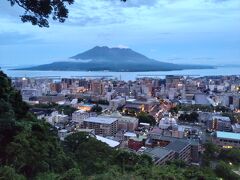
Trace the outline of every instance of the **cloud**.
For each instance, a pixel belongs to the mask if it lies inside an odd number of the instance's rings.
[[[9,45],[12,51],[23,52],[29,49],[28,53],[21,55],[23,61],[31,58],[36,56],[40,59],[44,58],[46,61],[51,58],[68,57],[80,51],[86,50],[98,45],[105,45],[113,47],[117,45],[128,46],[137,51],[150,57],[161,60],[185,62],[194,61],[202,61],[194,57],[213,57],[218,61],[222,57],[226,59],[240,59],[240,38],[239,34],[240,26],[240,0],[129,0],[125,3],[118,0],[75,0],[75,3],[69,7],[69,18],[63,24],[50,20],[50,28],[40,28],[27,23],[22,23],[19,17],[22,14],[21,9],[16,6],[10,7],[9,3],[5,0],[0,1],[0,7],[2,7],[0,14],[0,53],[2,57],[8,57],[9,51],[2,45]],[[179,57],[184,59],[174,60],[174,57]],[[38,55],[39,50],[46,52]],[[12,62],[15,58],[14,53],[12,56]],[[14,48],[15,43],[18,47]],[[33,43],[36,47],[32,46]]]
[[[0,34],[0,46],[3,45],[9,45],[24,44],[35,43],[35,42],[39,43],[41,40],[37,38],[32,35],[28,34],[23,34],[16,32],[3,32],[1,33]]]
[[[117,47],[115,48],[128,49],[129,47],[125,45],[120,44],[114,47]]]
[[[108,0],[108,1],[116,6],[131,7],[138,7],[145,6],[150,7],[156,5],[156,3],[159,1],[157,0],[127,0],[126,2],[122,2],[119,0],[120,1],[114,0]]]

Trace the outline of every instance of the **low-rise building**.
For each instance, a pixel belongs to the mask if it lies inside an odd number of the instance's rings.
[[[238,123],[236,123],[232,125],[232,129],[234,133],[240,133],[240,124]]]
[[[229,117],[219,115],[217,116],[213,116],[212,119],[207,121],[207,127],[209,130],[224,131],[228,131],[228,132],[232,130],[231,121]]]
[[[97,114],[92,112],[87,112],[83,110],[78,110],[72,113],[72,121],[74,122],[78,122],[76,123],[82,124],[84,120],[85,119],[90,117],[94,117],[98,115]]]
[[[52,119],[54,123],[66,123],[68,120],[68,115],[60,114],[57,115],[52,118]]]
[[[225,132],[219,131],[217,131],[212,134],[212,142],[222,148],[230,148],[235,147],[240,148],[240,135],[239,133]]]
[[[178,138],[167,136],[162,135],[162,133],[154,132],[150,132],[146,141],[145,144],[146,147],[152,147],[150,148],[158,147],[167,148],[165,149],[171,150],[175,152],[175,159],[179,159],[184,161],[187,162],[198,162],[199,160],[200,144],[198,140],[181,138]]]
[[[145,141],[147,137],[145,136],[136,136],[138,137],[133,137],[129,138],[128,143],[128,148],[132,149],[136,151],[138,151],[141,147],[145,145]]]
[[[187,162],[191,161],[191,144],[189,142],[185,141],[175,140],[175,141],[170,143],[166,146],[165,147],[165,148],[174,152],[175,152],[175,159],[177,159]]]
[[[155,105],[159,102],[157,100],[153,98],[144,97],[140,97],[137,99],[129,99],[126,101],[126,105],[124,106],[124,110],[132,111],[133,110],[137,112],[143,111],[148,112],[150,112],[154,105]]]
[[[117,98],[110,100],[109,104],[109,108],[112,110],[117,110],[117,108],[121,107],[126,104],[125,103],[125,101],[126,103],[125,98],[117,97]]]
[[[135,117],[125,116],[122,115],[117,111],[114,112],[110,114],[105,114],[100,116],[102,117],[106,117],[117,118],[118,120],[118,130],[133,131],[138,127],[139,120]]]

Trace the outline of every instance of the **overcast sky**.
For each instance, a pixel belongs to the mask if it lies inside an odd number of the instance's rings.
[[[23,12],[17,6],[11,7],[7,0],[0,0],[0,64],[10,65],[41,64],[47,63],[64,59],[89,49],[97,45],[113,47],[128,47],[149,57],[157,60],[175,63],[210,64],[216,65],[229,64],[240,64],[240,0],[130,0],[126,3],[120,2],[120,0],[75,0],[75,2],[69,9],[70,12],[69,17],[65,23],[50,22],[50,28],[40,28],[27,23],[22,23],[19,16]]]

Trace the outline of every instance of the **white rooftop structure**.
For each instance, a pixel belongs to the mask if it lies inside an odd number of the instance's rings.
[[[124,136],[129,137],[136,137],[137,136],[136,133],[130,132],[126,132],[125,131]]]
[[[96,135],[96,139],[107,144],[111,147],[113,147],[113,148],[118,146],[120,143],[117,141],[116,141],[109,139],[105,138],[101,136]]]
[[[60,131],[59,129],[59,133],[67,133],[69,131],[65,129],[61,129]]]
[[[65,100],[56,102],[58,105],[64,105],[65,104]]]
[[[71,102],[71,104],[77,104],[78,103],[78,99],[73,99]]]
[[[115,111],[111,114],[103,114],[99,116],[103,117],[107,117],[116,118],[120,121],[121,120],[129,122],[134,122],[139,120],[135,117],[127,116],[120,115],[122,114],[118,111]]]
[[[162,129],[166,129],[171,126],[177,126],[177,122],[175,118],[167,117],[165,117],[161,119],[159,123],[159,128]]]
[[[137,100],[135,99],[128,99],[125,101],[129,102],[133,102]]]
[[[149,126],[150,126],[150,123],[140,123],[140,125]]]
[[[216,119],[224,121],[229,121],[230,122],[231,121],[229,117],[225,116],[217,115],[218,116],[213,116],[212,119]]]
[[[115,118],[105,117],[90,117],[86,119],[83,121],[88,122],[96,123],[105,124],[111,124],[119,119]]]
[[[236,133],[226,132],[220,131],[216,131],[216,134],[217,138],[229,139],[236,140],[240,140],[240,133]]]
[[[83,114],[81,113],[86,113],[86,111],[84,110],[80,110],[82,109],[76,111],[73,113],[78,113]]]
[[[240,124],[236,123],[233,125],[232,126],[233,132],[238,133],[240,133]]]

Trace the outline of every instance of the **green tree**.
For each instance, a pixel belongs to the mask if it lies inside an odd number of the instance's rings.
[[[230,166],[226,163],[222,161],[220,161],[220,163],[216,166],[215,171],[215,172],[217,176],[222,178],[224,179],[235,180],[240,179],[240,176],[239,176],[233,172]]]
[[[240,163],[240,150],[237,148],[233,148],[231,149],[225,149],[221,150],[221,151],[218,157],[223,160],[226,161],[228,161],[234,164],[239,165]]]
[[[75,133],[66,137],[64,143],[65,152],[69,154],[74,159],[75,159],[78,164],[84,175],[99,174],[105,172],[111,164],[113,156],[114,150],[107,145],[85,133]]]
[[[102,107],[97,104],[98,105],[94,105],[91,109],[90,111],[92,112],[101,113],[102,111]]]
[[[198,121],[198,116],[199,116],[197,112],[193,111],[195,112],[191,112],[190,114],[185,113],[180,115],[179,118],[180,121],[191,122],[193,123],[194,122]]]
[[[24,180],[27,179],[23,176],[16,173],[15,169],[11,168],[13,167],[6,166],[2,166],[4,167],[0,167],[0,179],[3,180],[8,180],[6,179],[11,180]]]
[[[152,169],[152,179],[159,179],[176,180],[183,180],[185,179],[183,175],[184,169],[178,168],[174,166],[170,166],[166,165],[167,166],[154,166]]]
[[[224,113],[232,111],[227,107],[223,106],[217,106],[213,108],[215,109],[214,110],[218,112],[223,112]]]
[[[209,166],[210,165],[210,161],[213,160],[215,160],[217,158],[218,154],[220,151],[220,150],[217,145],[216,145],[211,142],[207,142],[204,144],[204,148],[205,150],[203,156],[203,163],[205,166]]]
[[[77,110],[77,109],[68,105],[59,105],[55,107],[57,109],[59,113],[63,112],[65,114],[69,116],[71,116],[73,112]]]
[[[61,177],[57,174],[50,172],[47,172],[43,173],[39,173],[36,177],[35,179],[38,180],[59,180],[60,178]]]
[[[115,163],[120,166],[123,173],[126,171],[130,171],[143,167],[151,167],[153,165],[152,160],[149,156],[145,155],[138,155],[135,153],[122,150],[118,151],[117,151],[114,157]]]
[[[9,144],[7,144],[5,152],[6,154],[6,160],[8,163],[12,163],[15,168],[19,170],[23,174],[24,174],[28,177],[33,177],[37,174],[42,172],[51,171],[61,172],[70,168],[75,164],[71,162],[71,159],[66,156],[61,148],[57,138],[54,133],[50,131],[50,125],[41,121],[36,122],[31,122],[28,126],[24,126],[24,130],[18,133]]]
[[[155,125],[156,123],[156,121],[154,117],[145,112],[140,112],[139,114],[138,112],[137,118],[139,119],[139,123],[149,123],[151,125]]]
[[[5,102],[0,105],[2,113],[0,115],[0,160],[1,164],[10,166],[15,169],[17,173],[24,174],[26,177],[31,178],[37,174],[42,172],[51,171],[65,171],[72,167],[74,164],[71,159],[66,156],[61,147],[57,135],[56,131],[47,123],[36,119],[31,115],[29,115],[27,106],[22,100],[20,94],[11,86],[11,82],[7,76],[4,73],[0,72],[0,84],[1,82],[0,91],[3,94],[0,94],[1,100]],[[12,116],[5,116],[9,114]]]
[[[33,26],[34,25],[38,25],[40,27],[49,27],[49,23],[48,20],[51,16],[52,20],[58,21],[62,23],[68,18],[68,13],[69,13],[67,5],[70,5],[74,3],[74,0],[40,0],[42,1],[34,0],[6,0],[9,1],[11,6],[15,6],[16,5],[21,8],[25,11],[23,15],[20,15],[22,22],[31,22]],[[127,0],[120,0],[125,2]]]
[[[49,23],[48,20],[50,16],[54,20],[56,20],[60,22],[64,22],[68,16],[68,10],[66,6],[68,3],[69,5],[73,4],[74,0],[46,0],[42,1],[30,0],[8,0],[12,6],[16,5],[20,7],[25,11],[23,15],[20,16],[22,21],[25,22],[31,22],[33,26],[34,25],[38,25],[40,27],[49,27]]]
[[[80,169],[74,168],[72,169],[71,169],[66,172],[61,176],[63,177],[59,179],[63,180],[81,180],[83,179]]]

